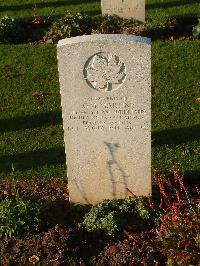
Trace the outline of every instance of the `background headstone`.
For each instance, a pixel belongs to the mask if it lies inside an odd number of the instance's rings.
[[[128,190],[137,195],[148,195],[151,191],[151,73],[151,50],[150,39],[135,36],[115,35],[94,35],[70,38],[60,41],[58,45],[58,58],[64,132],[68,180],[70,200],[75,203],[88,204],[95,204],[105,199],[117,199],[127,197]]]
[[[140,21],[145,22],[145,0],[101,0],[102,15],[103,14],[114,15],[114,14],[124,18],[132,18]]]

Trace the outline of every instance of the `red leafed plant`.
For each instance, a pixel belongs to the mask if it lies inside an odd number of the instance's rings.
[[[197,198],[192,200],[190,195],[183,181],[183,178],[177,168],[173,166],[173,176],[172,180],[163,178],[158,174],[155,175],[154,180],[156,185],[159,189],[160,199],[159,207],[160,211],[160,215],[158,219],[158,228],[156,229],[158,245],[163,254],[166,256],[167,261],[167,265],[174,266],[179,265],[183,266],[194,265],[199,265],[200,257],[200,215],[199,196],[199,192],[197,189]]]
[[[53,11],[51,11],[50,15],[46,18],[44,19],[40,16],[39,16],[37,12],[38,12],[36,3],[32,8],[33,12],[33,14],[34,18],[32,22],[33,22],[33,24],[39,25],[43,25],[48,24],[51,17],[53,13]]]

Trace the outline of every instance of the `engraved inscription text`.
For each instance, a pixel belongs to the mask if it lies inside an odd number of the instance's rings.
[[[146,123],[146,110],[142,106],[138,106],[132,102],[134,101],[125,97],[120,97],[115,96],[111,97],[86,97],[84,100],[82,105],[79,110],[73,110],[69,115],[68,119],[69,123],[67,129],[68,131],[72,131],[87,130],[91,131],[98,130],[102,131],[111,130],[126,130],[131,131],[137,129],[146,129],[149,127]]]

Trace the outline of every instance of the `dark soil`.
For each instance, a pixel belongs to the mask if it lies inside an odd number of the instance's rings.
[[[46,203],[49,209],[47,220],[47,225],[34,234],[22,237],[5,237],[0,240],[0,266],[23,265],[33,265],[34,260],[39,261],[36,265],[119,265],[144,265],[139,263],[140,259],[134,260],[139,256],[144,257],[145,254],[150,254],[146,257],[151,257],[151,261],[147,261],[147,265],[165,265],[162,255],[157,252],[154,246],[155,233],[147,232],[142,232],[138,234],[134,234],[127,231],[116,240],[106,239],[104,236],[86,232],[83,223],[83,217],[88,208],[75,208],[69,204],[68,195],[67,184],[65,180],[56,179],[46,180],[35,180],[20,180],[16,181],[12,180],[0,180],[0,199],[7,197],[15,197],[17,192],[23,198],[34,200],[40,200]],[[141,241],[137,242],[138,237],[144,239],[149,238],[151,242]]]
[[[145,265],[152,266],[150,265],[162,266],[166,265],[166,259],[157,246],[156,241],[157,233],[150,227],[145,231],[135,232],[128,228],[124,229],[123,234],[114,239],[109,239],[102,235],[98,235],[94,233],[88,233],[85,228],[83,222],[85,213],[88,211],[88,207],[76,207],[69,203],[68,196],[67,181],[53,178],[49,180],[42,180],[38,179],[30,180],[0,180],[0,200],[15,197],[17,193],[22,197],[31,201],[40,200],[46,204],[48,211],[44,222],[45,226],[29,236],[5,237],[0,240],[0,266],[13,266],[34,265],[34,260],[37,265],[61,265],[65,266],[70,265],[109,265],[113,266],[130,265],[136,266]]]
[[[17,192],[18,193],[27,199],[39,199],[48,202],[58,201],[63,201],[67,202],[68,200],[68,196],[67,181],[59,179],[53,178],[55,179],[46,180],[42,179],[26,180],[0,180],[0,199],[4,198],[6,196],[15,196]]]

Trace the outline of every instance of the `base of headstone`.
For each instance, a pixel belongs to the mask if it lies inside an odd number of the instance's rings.
[[[105,15],[105,14],[110,15],[117,15],[121,17],[129,19],[134,19],[143,22],[145,22],[145,0],[101,0],[101,4],[102,14]]]

